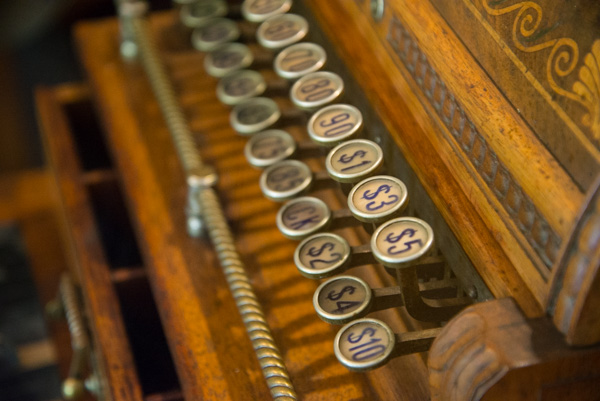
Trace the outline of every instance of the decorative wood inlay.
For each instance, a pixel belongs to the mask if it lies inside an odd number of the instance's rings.
[[[451,142],[455,141],[457,149],[470,161],[474,168],[496,197],[500,203],[541,259],[547,268],[551,268],[556,258],[556,250],[560,247],[561,239],[552,229],[531,200],[523,191],[493,150],[488,146],[485,139],[478,131],[455,98],[428,62],[426,57],[411,34],[403,25],[397,17],[393,15],[388,31],[387,39],[391,46],[449,131],[452,135]]]
[[[589,53],[584,58],[584,63],[579,70],[579,79],[573,85],[571,90],[566,89],[557,82],[556,78],[563,78],[571,74],[579,63],[579,46],[572,38],[564,37],[556,39],[551,39],[541,43],[530,45],[532,39],[545,33],[540,27],[543,15],[542,6],[532,1],[526,1],[500,8],[491,7],[488,0],[482,0],[482,6],[489,15],[498,16],[517,11],[512,28],[512,40],[517,49],[528,53],[532,53],[551,48],[546,64],[546,78],[553,91],[584,106],[587,111],[581,118],[582,125],[587,127],[597,147],[600,139],[600,38],[594,42]],[[501,3],[495,0],[495,4]]]
[[[564,248],[559,262],[556,267],[552,288],[548,302],[549,310],[553,316],[556,327],[566,335],[566,339],[569,343],[579,345],[587,345],[600,342],[600,327],[598,323],[600,319],[600,179],[598,179],[578,222]]]

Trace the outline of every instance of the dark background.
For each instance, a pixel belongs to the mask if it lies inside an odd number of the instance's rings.
[[[45,159],[35,116],[34,89],[40,85],[51,86],[61,83],[82,81],[84,77],[80,69],[72,44],[71,31],[74,24],[81,20],[110,17],[115,15],[114,3],[109,0],[1,0],[0,5],[0,178],[45,168]],[[49,344],[43,308],[39,301],[29,267],[27,256],[19,228],[14,221],[0,221],[0,401],[56,400],[61,398],[59,377],[56,363],[51,360],[34,367],[21,366],[18,353],[37,344]],[[151,9],[163,9],[171,5],[166,1],[151,1]],[[0,186],[0,196],[3,190]]]

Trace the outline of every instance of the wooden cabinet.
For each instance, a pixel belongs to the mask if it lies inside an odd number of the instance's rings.
[[[341,75],[347,88],[344,101],[359,107],[365,118],[364,136],[382,145],[388,173],[405,181],[411,200],[406,213],[428,220],[435,232],[437,249],[462,293],[469,293],[475,304],[448,322],[428,354],[412,354],[393,359],[383,367],[367,373],[350,372],[339,364],[332,350],[336,329],[318,319],[311,302],[318,283],[302,278],[294,267],[293,256],[297,243],[283,237],[274,223],[280,206],[262,196],[258,183],[261,172],[245,163],[245,137],[236,134],[229,124],[230,107],[219,103],[215,95],[218,80],[204,73],[204,54],[191,48],[189,30],[181,25],[175,12],[149,15],[149,24],[163,65],[191,131],[198,154],[217,171],[219,179],[215,189],[235,238],[234,242],[300,399],[437,400],[488,399],[560,399],[575,394],[582,399],[596,399],[599,381],[598,269],[597,142],[593,135],[599,99],[583,87],[599,74],[592,72],[600,33],[588,17],[584,36],[557,23],[573,23],[588,7],[595,16],[599,7],[580,1],[574,15],[543,14],[545,5],[532,2],[494,5],[463,0],[455,8],[437,1],[387,1],[381,18],[371,15],[371,2],[357,0],[295,3],[292,10],[306,16],[310,26],[309,40],[321,44],[328,53],[327,68]],[[38,90],[38,109],[69,229],[105,397],[117,400],[141,399],[230,400],[267,399],[270,393],[209,239],[190,237],[186,234],[186,178],[148,78],[139,60],[120,57],[121,33],[117,18],[81,24],[74,33],[88,84]],[[416,332],[436,326],[413,319],[403,307],[374,313],[398,332]],[[251,24],[241,23],[242,37],[260,57],[253,66],[268,77],[273,55],[258,49]],[[398,285],[382,266],[363,266],[355,272],[375,288]],[[279,122],[298,142],[306,141],[307,115]],[[334,211],[347,203],[340,188],[316,191]],[[360,227],[341,231],[352,245],[367,244],[371,235]],[[272,94],[283,111],[294,110],[285,92]],[[314,171],[323,170],[325,151],[306,162]]]

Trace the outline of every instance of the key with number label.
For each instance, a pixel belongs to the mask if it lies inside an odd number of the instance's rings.
[[[381,171],[383,167],[383,150],[374,142],[363,139],[354,139],[340,144],[331,150],[326,159],[326,168],[331,178],[339,182],[354,184]]]
[[[284,160],[273,165],[264,170],[259,180],[259,184],[264,195],[268,198],[275,201],[284,201],[290,199],[308,191],[314,182],[313,174],[309,167],[303,162],[296,160]]]
[[[401,180],[391,176],[374,176],[363,180],[353,187],[348,196],[348,206],[353,215],[359,220],[365,223],[371,223],[376,224],[397,216],[404,210],[408,202],[407,188]]]
[[[247,68],[254,62],[254,55],[247,45],[240,43],[226,43],[217,47],[206,55],[204,59],[204,68],[209,75],[220,78],[232,72]]]
[[[350,370],[357,371],[365,371],[374,369],[383,365],[393,358],[398,356],[427,351],[441,330],[440,328],[398,334],[394,334],[390,327],[380,320],[364,318],[350,322],[340,329],[334,340],[334,352],[339,361]]]
[[[281,130],[272,129],[252,135],[246,144],[244,150],[245,156],[249,163],[255,167],[262,168],[268,167],[278,162],[290,157],[296,152],[297,144],[291,135],[285,131]]]
[[[294,80],[308,74],[319,70],[325,65],[327,57],[324,49],[319,45],[312,43],[298,43],[281,50],[275,58],[273,65],[275,72],[281,77],[290,80]]]
[[[288,81],[278,77],[268,71],[242,70],[237,70],[221,78],[217,86],[217,96],[222,103],[230,105],[234,105],[250,98],[263,95],[269,97],[284,94],[287,90],[289,86]]]
[[[295,82],[290,91],[290,97],[293,103],[301,109],[308,110],[313,110],[338,100],[344,91],[344,84],[342,79],[335,73],[324,71],[318,71],[303,76]]]
[[[355,220],[347,209],[339,210],[332,212],[326,204],[321,200],[314,197],[306,196],[291,200],[280,208],[276,220],[277,225],[282,234],[289,238],[299,240],[318,232],[329,228],[333,230],[357,225],[359,221]]]
[[[335,146],[358,135],[362,129],[363,123],[363,118],[361,113],[356,107],[346,104],[335,104],[323,108],[314,113],[309,120],[307,126],[307,130],[310,138],[317,143],[324,146],[331,147]]]
[[[268,198],[275,201],[285,201],[313,190],[318,190],[327,187],[331,187],[334,183],[330,180],[325,172],[321,171],[314,174],[306,164],[298,160],[285,160],[276,163],[266,169],[261,176],[259,182],[263,194]]]
[[[328,323],[335,324],[344,324],[356,319],[363,317],[370,313],[386,309],[400,307],[404,304],[400,295],[400,287],[379,288],[373,289],[363,280],[357,277],[349,276],[337,276],[322,283],[317,289],[313,298],[313,304],[320,318]]]
[[[352,320],[366,316],[367,314],[387,309],[405,306],[400,286],[371,289],[365,281],[357,277],[344,275],[331,278],[320,285],[315,292],[313,298],[313,304],[317,313],[322,320],[332,324],[344,324]],[[434,282],[419,283],[420,292],[429,293],[439,290],[448,284],[452,286],[453,282]]]
[[[180,13],[180,19],[184,25],[190,28],[196,28],[201,27],[208,23],[212,19],[226,16],[228,11],[227,2],[223,0],[210,0],[206,1],[198,1],[193,3],[182,5]]]
[[[400,217],[388,221],[381,225],[374,233],[371,238],[371,248],[376,259],[385,266],[391,268],[404,268],[412,266],[418,263],[418,260],[432,251],[434,239],[433,231],[429,225],[424,221],[420,219],[412,217]]]
[[[378,320],[372,319],[362,319],[349,323],[340,329],[334,340],[334,351],[337,358],[343,365],[352,370],[360,371],[372,369],[381,366],[386,363],[391,359],[396,343],[396,337],[390,328],[384,323]]]
[[[244,153],[249,163],[253,166],[259,168],[265,168],[293,156],[297,159],[313,158],[322,156],[321,148],[311,142],[307,141],[296,143],[292,136],[285,131],[276,129],[271,129],[257,133],[251,136],[244,149]],[[316,173],[318,180],[332,181],[322,172]]]
[[[256,32],[256,39],[260,45],[267,49],[276,50],[293,44],[301,40],[307,35],[309,27],[305,18],[299,15],[286,13],[271,17],[264,21],[258,28]]]
[[[242,4],[241,11],[244,18],[249,21],[259,23],[264,21],[273,16],[282,14],[288,12],[292,4],[292,0],[245,0]]]
[[[261,73],[253,70],[240,70],[231,73],[222,78],[218,83],[216,91],[218,99],[223,103],[229,105],[235,105],[240,103],[245,100],[262,95],[267,88],[267,84]]]
[[[314,234],[302,241],[295,250],[294,259],[296,266],[302,275],[311,279],[319,279],[333,276],[355,267],[376,263],[368,245],[351,247],[344,238],[336,234],[327,232]]]
[[[192,44],[197,50],[205,52],[214,50],[223,44],[237,40],[240,35],[240,30],[236,23],[232,20],[224,18],[211,18],[207,23],[200,27],[195,29],[192,34]]]
[[[403,301],[400,295],[400,287],[394,287],[373,289],[363,280],[357,277],[349,276],[337,276],[322,283],[315,292],[313,298],[313,304],[317,313],[322,320],[332,324],[345,324],[352,320],[363,317],[373,312],[390,308],[399,307],[403,305]]]
[[[389,221],[381,225],[374,233],[371,238],[371,247],[375,258],[386,267],[395,270],[398,283],[401,288],[401,293],[408,312],[416,319],[424,321],[437,322],[446,321],[473,301],[468,297],[437,299],[425,299],[420,292],[420,288],[417,271],[421,265],[432,263],[439,263],[442,258],[428,255],[432,253],[434,240],[432,228],[425,221],[412,217],[401,217]]]
[[[264,97],[258,97],[242,101],[233,108],[230,114],[230,122],[232,127],[239,133],[245,135],[252,134],[266,129],[272,126],[278,121],[281,116],[281,112],[277,104],[271,99]]]
[[[313,300],[313,304],[317,313],[321,319],[329,323],[336,324],[344,324],[350,321],[363,316],[368,312],[373,301],[373,293],[371,289],[365,281],[356,277],[348,276],[339,276],[328,280],[321,284],[314,293]]]

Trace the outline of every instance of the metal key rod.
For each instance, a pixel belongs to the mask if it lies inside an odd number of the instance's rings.
[[[418,279],[416,270],[419,266],[412,266],[401,269],[397,269],[397,279],[401,289],[401,294],[407,311],[416,319],[423,321],[436,322],[447,321],[461,310],[472,303],[471,299],[467,297],[442,299],[438,300],[421,298]]]
[[[189,189],[189,208],[197,208],[191,213],[200,213],[219,258],[221,265],[255,351],[264,376],[272,396],[275,400],[296,400],[297,396],[294,389],[280,352],[275,343],[263,312],[236,248],[234,240],[215,192],[211,187],[217,179],[214,169],[203,164],[195,146],[189,126],[177,101],[173,87],[160,60],[158,52],[150,34],[147,22],[140,13],[124,17],[122,13],[128,9],[130,4],[120,7],[122,21],[129,23],[139,49],[139,56],[147,74],[155,95],[173,139],[179,159],[185,172]]]
[[[396,342],[391,358],[415,353],[428,351],[436,337],[438,336],[442,329],[443,328],[433,328],[435,329],[420,330],[420,331],[401,333],[395,333]]]

